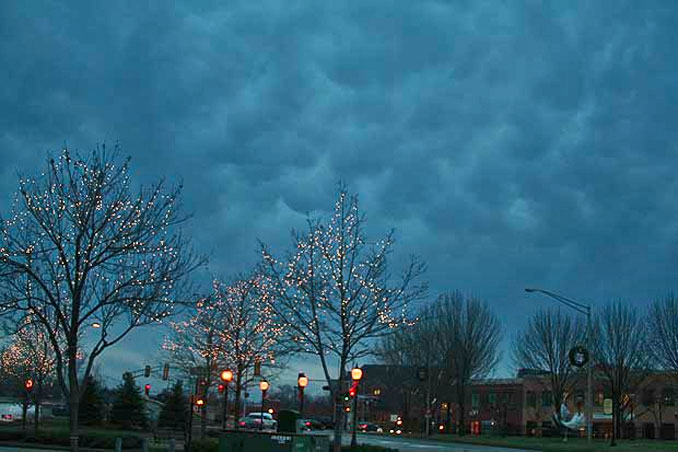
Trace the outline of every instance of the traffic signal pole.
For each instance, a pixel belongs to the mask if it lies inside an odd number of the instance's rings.
[[[355,390],[355,394],[353,398],[352,420],[352,424],[351,428],[352,430],[351,443],[351,447],[357,447],[357,428],[358,406],[358,391],[359,385],[356,385]]]

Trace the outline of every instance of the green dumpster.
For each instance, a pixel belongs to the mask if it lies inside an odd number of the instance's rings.
[[[252,431],[228,431],[219,437],[219,452],[327,452],[329,446],[329,442],[328,438],[323,436],[303,435],[283,433],[256,432]]]
[[[299,417],[299,412],[294,410],[281,410],[278,414],[278,432],[289,433],[297,433],[297,421]]]

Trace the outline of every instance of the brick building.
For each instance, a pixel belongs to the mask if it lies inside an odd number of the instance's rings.
[[[549,379],[543,372],[521,370],[515,378],[477,380],[472,383],[467,395],[465,423],[467,432],[479,434],[490,432],[527,435],[542,435],[559,434],[552,420],[553,410]],[[428,381],[418,381],[416,369],[411,368],[376,365],[363,366],[364,374],[361,391],[363,397],[361,417],[369,421],[385,423],[394,415],[402,416],[406,421],[409,430],[420,431],[424,428]],[[632,437],[675,439],[678,428],[678,405],[676,401],[676,386],[678,379],[676,375],[656,372],[645,375],[632,392],[625,397],[624,428],[623,437]],[[458,413],[458,407],[451,386],[431,383],[431,418],[434,428],[441,428],[445,431],[454,431]],[[593,419],[594,435],[598,437],[609,436],[612,429],[612,416],[604,411],[605,399],[610,397],[606,389],[606,383],[602,375],[596,374],[593,386]],[[586,381],[585,375],[580,375],[566,401],[569,411],[573,413],[585,407]],[[586,435],[584,429],[579,434]]]

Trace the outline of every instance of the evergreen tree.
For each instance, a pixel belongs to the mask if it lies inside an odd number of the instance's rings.
[[[90,375],[87,378],[87,384],[80,403],[79,418],[79,424],[90,426],[101,425],[104,419],[105,407],[105,402],[103,394],[103,389],[100,383]]]
[[[167,398],[159,416],[158,426],[165,427],[175,430],[181,430],[185,427],[187,406],[181,382],[177,382]]]
[[[148,420],[144,401],[141,394],[141,390],[136,384],[134,378],[131,374],[125,374],[123,378],[123,383],[118,387],[112,410],[111,422],[125,428],[145,428],[148,424]]]

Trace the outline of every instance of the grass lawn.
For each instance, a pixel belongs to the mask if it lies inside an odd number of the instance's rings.
[[[24,433],[20,423],[0,425],[0,442],[17,442],[29,444],[49,444],[55,446],[67,446],[69,442],[69,431],[67,423],[61,420],[51,420],[40,424],[39,434],[35,434],[33,425],[28,425]],[[123,447],[136,448],[141,448],[143,432],[128,431],[111,428],[95,428],[81,427],[79,431],[81,440],[81,445],[85,448],[113,449],[117,437],[121,437],[123,441]]]
[[[668,451],[678,451],[678,441],[624,440],[617,440],[617,447],[609,447],[609,440],[594,440],[590,446],[585,439],[575,438],[569,438],[566,443],[560,438],[508,437],[503,437],[487,435],[478,437],[474,436],[459,437],[454,435],[433,435],[432,439],[443,441],[458,442],[518,448],[547,452],[567,452],[571,451],[580,452],[608,451],[615,452]]]

